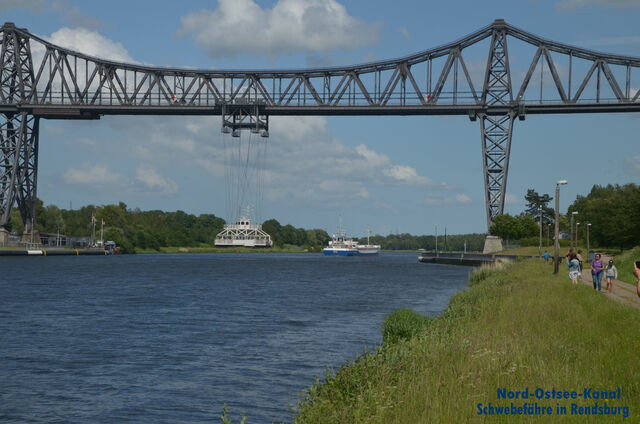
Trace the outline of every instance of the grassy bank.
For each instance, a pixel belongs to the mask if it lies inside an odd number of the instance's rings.
[[[622,399],[608,401],[608,406],[629,406],[628,422],[640,422],[640,374],[638,363],[640,348],[640,311],[611,300],[583,285],[572,286],[564,272],[554,277],[551,265],[532,260],[512,264],[504,270],[472,274],[471,289],[454,296],[446,310],[436,319],[422,319],[405,310],[387,318],[383,331],[386,343],[374,353],[368,353],[328,375],[325,380],[310,388],[299,404],[295,423],[396,423],[465,422],[479,420],[477,403],[507,406],[513,401],[519,407],[526,402],[553,407],[553,417],[545,417],[551,422],[591,422],[593,417],[571,414],[571,403],[592,407],[597,400],[497,399],[497,389],[520,390],[575,390],[582,394],[585,388],[610,391],[621,387]],[[512,422],[512,416],[491,416],[491,422]],[[556,405],[566,406],[567,416],[556,416]],[[521,416],[521,421],[538,421],[540,417]]]
[[[502,251],[500,254],[518,255],[529,256],[538,256],[539,252],[539,246],[525,246],[517,248]],[[618,254],[621,250],[610,248],[591,248],[591,250],[604,254],[609,254],[611,255]],[[584,259],[587,260],[588,256],[586,246],[577,246],[574,250],[582,250]],[[563,259],[569,248],[568,246],[561,246],[559,250],[559,254]],[[542,250],[542,254],[546,249],[553,257],[554,251],[554,245],[550,246],[550,247],[543,245]]]
[[[633,273],[633,261],[640,261],[640,245],[630,250],[625,251],[622,253],[614,257],[614,261],[615,265],[618,270],[618,279],[635,285],[637,281],[637,277]]]

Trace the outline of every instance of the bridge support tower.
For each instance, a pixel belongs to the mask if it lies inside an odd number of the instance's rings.
[[[17,203],[25,228],[25,233],[32,234],[35,217],[38,150],[39,118],[27,112],[18,112],[14,113],[0,113],[0,227],[5,228],[8,224],[13,206]],[[6,23],[4,29],[0,34],[2,48],[0,54],[0,102],[12,104],[28,104],[35,89],[33,64],[29,39],[17,31],[13,31]]]
[[[509,160],[514,120],[517,113],[512,109],[507,113],[500,115],[478,114],[480,121],[487,220],[487,229],[489,230],[495,218],[503,213],[506,190]],[[482,99],[482,103],[489,106],[502,105],[509,107],[513,105],[512,89],[507,46],[507,38],[506,29],[498,26],[493,29],[492,38],[485,75]]]

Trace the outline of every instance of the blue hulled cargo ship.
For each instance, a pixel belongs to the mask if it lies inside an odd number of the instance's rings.
[[[329,241],[328,247],[324,248],[323,252],[325,256],[375,256],[379,254],[380,250],[380,245],[371,245],[368,240],[367,245],[360,245],[351,238],[346,236],[346,233],[340,228],[338,232],[332,235],[332,240]]]

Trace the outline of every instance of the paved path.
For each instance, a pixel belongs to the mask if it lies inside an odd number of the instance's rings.
[[[619,280],[614,280],[613,294],[606,292],[606,280],[603,274],[602,285],[602,294],[624,303],[629,304],[637,308],[640,308],[640,299],[637,294],[636,286]],[[590,287],[593,287],[593,282],[590,267],[590,262],[585,261],[582,273],[582,282]],[[606,264],[610,258],[609,256],[603,255],[602,260]]]

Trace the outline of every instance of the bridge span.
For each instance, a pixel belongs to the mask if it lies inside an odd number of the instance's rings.
[[[13,206],[17,203],[27,231],[31,232],[35,217],[39,132],[39,119],[98,119],[103,115],[221,115],[222,131],[238,135],[244,128],[268,137],[269,116],[288,115],[463,115],[480,122],[487,220],[488,227],[503,212],[513,128],[516,118],[523,121],[527,114],[640,112],[640,84],[633,86],[640,76],[640,58],[599,52],[548,40],[524,31],[498,19],[491,24],[456,41],[405,57],[351,66],[292,70],[204,70],[154,67],[130,63],[121,63],[90,56],[55,45],[11,23],[5,23],[0,30],[0,227],[6,226]],[[508,45],[514,42],[529,46],[525,69],[516,75],[511,69]],[[472,49],[482,49],[484,60],[481,75],[469,63]],[[545,77],[552,95],[542,96]]]

